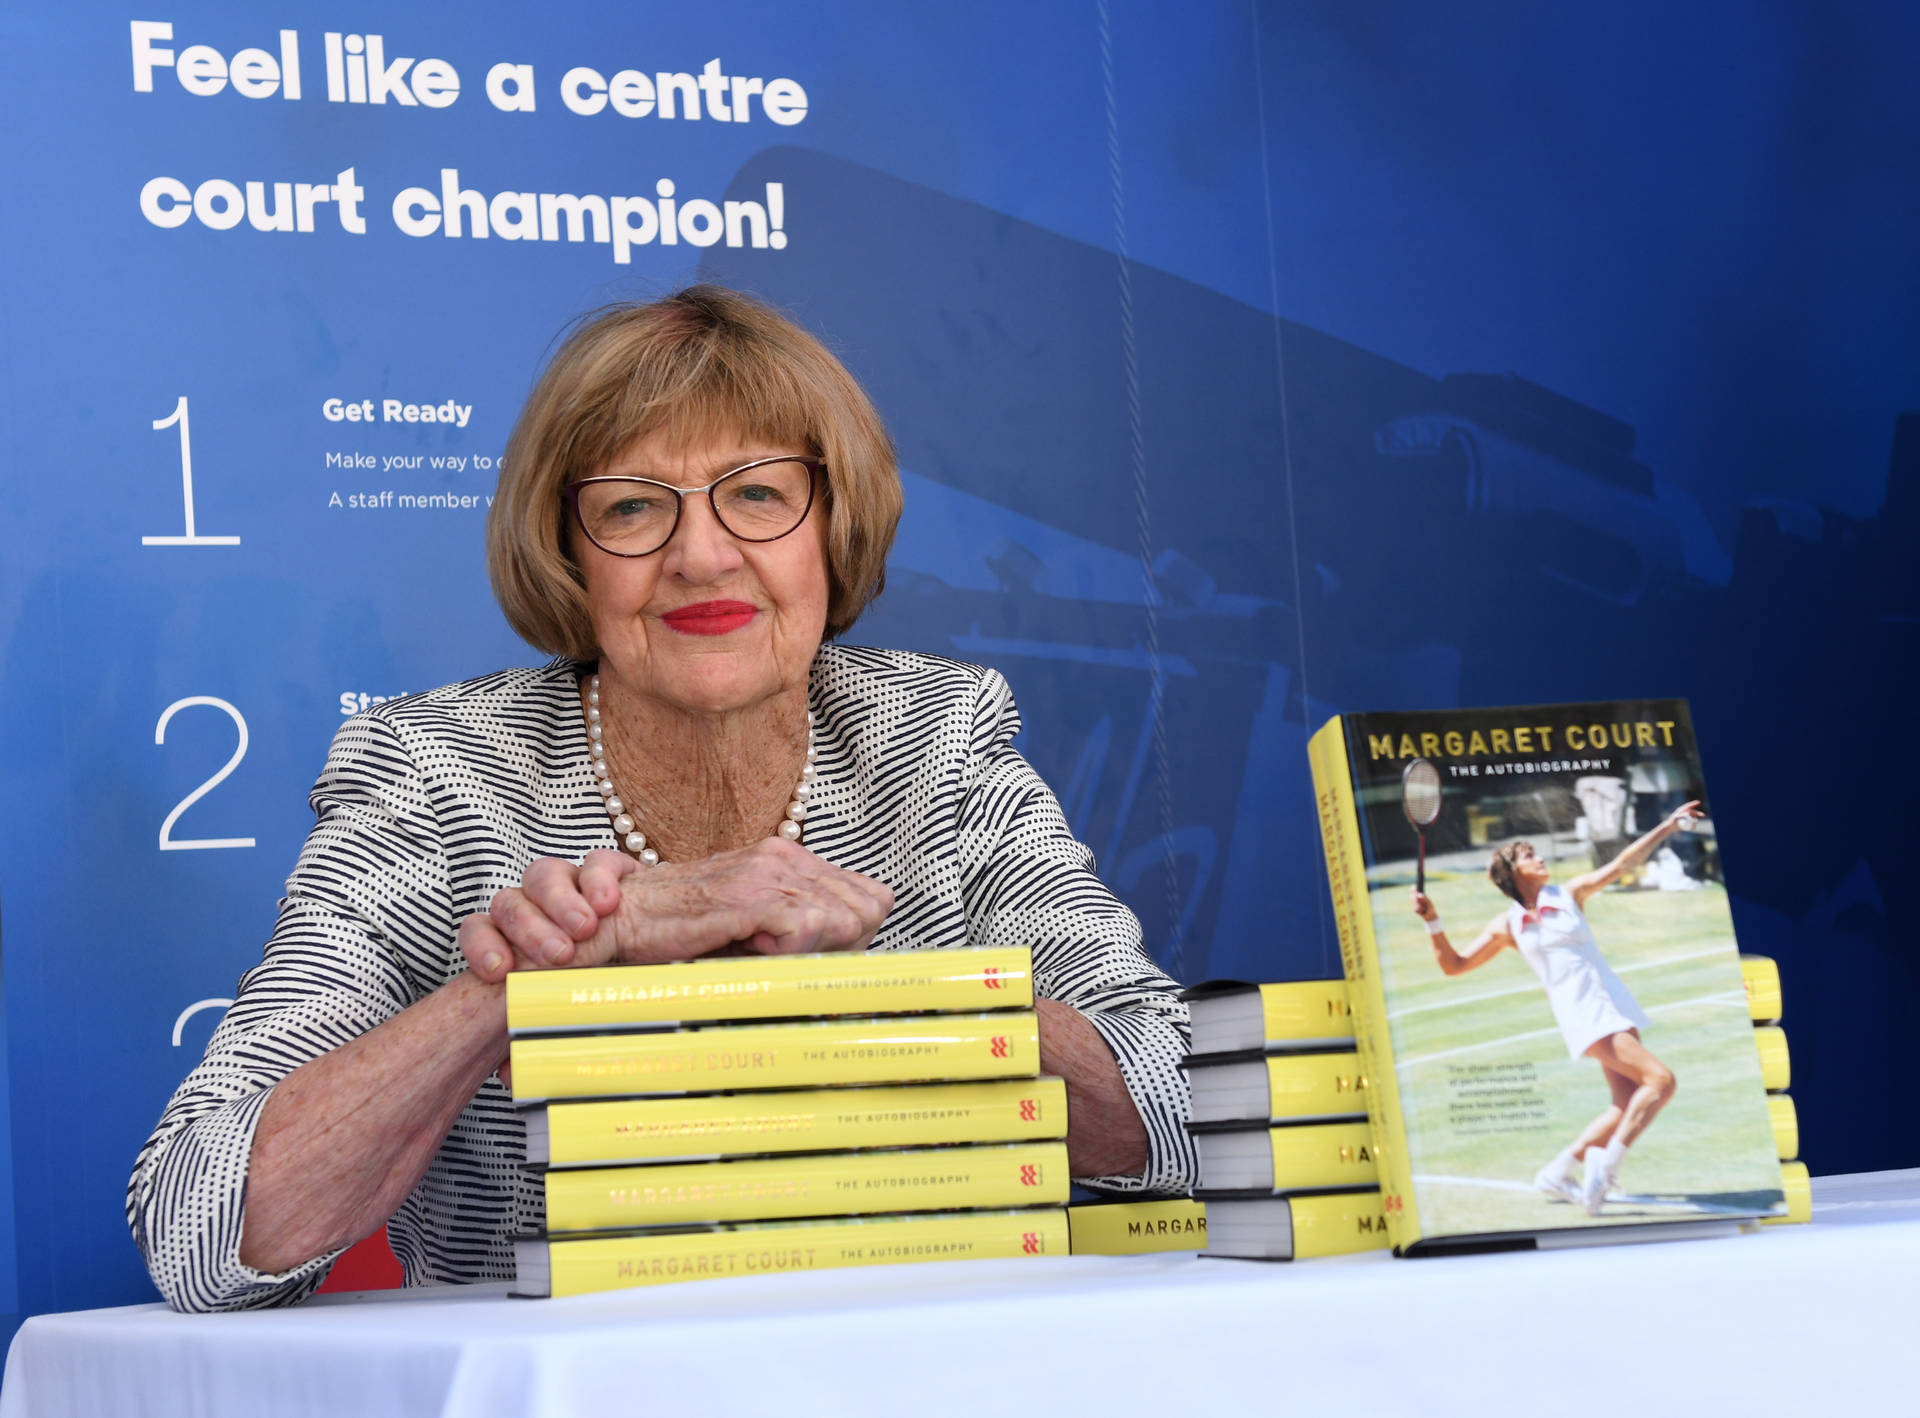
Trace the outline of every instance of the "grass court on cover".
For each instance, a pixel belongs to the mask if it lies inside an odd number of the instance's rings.
[[[1625,1157],[1612,1200],[1596,1222],[1576,1206],[1547,1198],[1532,1187],[1533,1175],[1610,1103],[1600,1064],[1570,1057],[1542,986],[1516,950],[1504,950],[1482,967],[1450,978],[1440,973],[1424,924],[1411,909],[1411,872],[1400,862],[1372,874],[1371,899],[1424,1234],[1641,1222],[1765,1205],[1781,1186],[1724,889],[1714,882],[1692,891],[1606,889],[1588,900],[1586,913],[1600,950],[1652,1020],[1642,1040],[1676,1075],[1676,1096]],[[1481,872],[1430,872],[1426,884],[1458,950],[1464,953],[1505,902]],[[1524,1103],[1471,1123],[1450,1108],[1464,1096],[1461,1085],[1496,1080],[1522,1086],[1511,1098]],[[1589,867],[1584,860],[1557,864],[1553,878],[1561,883]]]

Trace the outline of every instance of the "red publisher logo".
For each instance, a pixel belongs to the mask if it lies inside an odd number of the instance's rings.
[[[1009,1044],[1006,1036],[992,1036],[990,1043],[990,1052],[993,1057],[1003,1059],[1009,1057]]]
[[[1000,967],[986,966],[983,970],[984,984],[986,989],[1004,989],[1004,982],[1000,977]]]
[[[1021,1185],[1030,1187],[1041,1185],[1041,1166],[1036,1165],[1021,1165],[1020,1170]]]
[[[1043,1250],[1043,1244],[1039,1233],[1031,1232],[1023,1233],[1022,1246],[1023,1252],[1027,1254],[1040,1254]]]
[[[1037,1121],[1039,1116],[1038,1100],[1024,1099],[1020,1101],[1020,1115],[1022,1120],[1029,1122]]]

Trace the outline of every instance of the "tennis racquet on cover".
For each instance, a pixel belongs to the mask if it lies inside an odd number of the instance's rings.
[[[1442,803],[1441,779],[1437,769],[1431,761],[1416,757],[1406,765],[1402,778],[1403,808],[1406,816],[1419,838],[1416,890],[1424,895],[1424,866],[1425,832],[1438,818]]]

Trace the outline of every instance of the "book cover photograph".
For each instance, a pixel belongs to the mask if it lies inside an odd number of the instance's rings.
[[[1782,1177],[1707,791],[1685,702],[1648,700],[1523,708],[1350,715],[1332,721],[1313,739],[1314,776],[1362,1058],[1371,1078],[1384,1191],[1398,1249],[1427,1240],[1748,1218],[1784,1213]]]

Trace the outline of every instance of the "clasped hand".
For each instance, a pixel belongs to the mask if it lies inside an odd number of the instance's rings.
[[[471,915],[459,928],[459,942],[472,974],[497,984],[512,970],[674,962],[733,948],[767,954],[866,949],[893,906],[892,890],[880,881],[832,865],[805,848],[777,837],[693,863],[643,866],[625,853],[601,849],[588,854],[580,866],[551,857],[530,864],[520,887],[497,892],[488,912]]]

